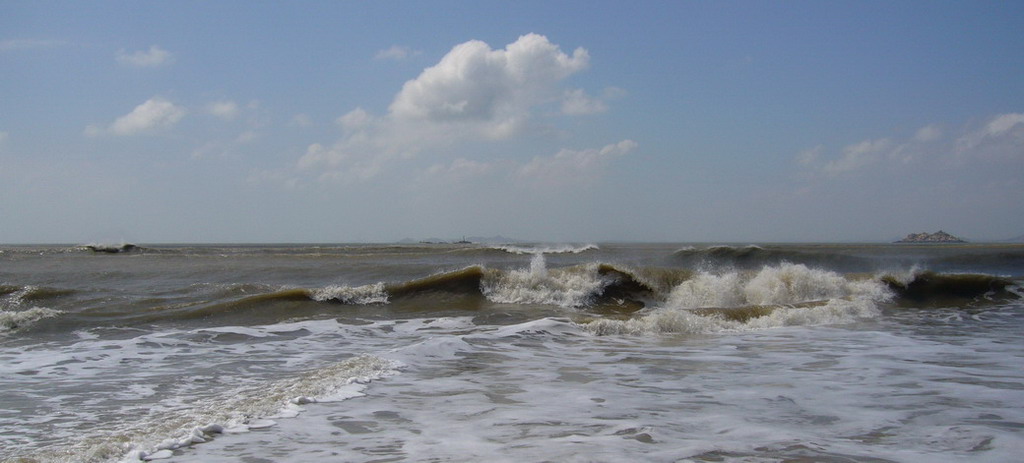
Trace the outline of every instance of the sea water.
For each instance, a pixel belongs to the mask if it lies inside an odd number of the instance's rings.
[[[0,455],[3,461],[305,462],[314,461],[1015,461],[1024,448],[1024,311],[1019,286],[1024,270],[1024,247],[1015,245],[742,245],[619,244],[459,245],[141,246],[124,253],[100,254],[75,246],[4,247],[0,256]]]

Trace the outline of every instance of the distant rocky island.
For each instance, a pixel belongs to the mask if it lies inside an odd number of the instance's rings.
[[[410,238],[406,238],[397,242],[400,244],[502,244],[519,243],[519,240],[498,235],[490,237],[473,236],[467,237],[463,236],[459,241],[454,239],[448,240],[434,237],[421,240],[417,240]]]
[[[895,243],[965,243],[966,241],[941,230],[935,233],[913,233],[909,234],[904,238]]]

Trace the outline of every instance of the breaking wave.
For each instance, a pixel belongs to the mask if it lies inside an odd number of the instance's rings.
[[[699,273],[675,287],[662,304],[649,312],[628,320],[600,319],[584,324],[586,329],[596,334],[686,333],[691,334],[759,329],[792,325],[810,325],[844,323],[879,314],[879,304],[892,300],[894,294],[886,285],[875,279],[851,279],[834,272],[810,268],[802,264],[784,264],[777,266],[767,266],[756,272]]]
[[[43,307],[33,307],[26,310],[9,311],[5,310],[0,310],[0,333],[12,331],[30,326],[40,320],[46,318],[55,317],[63,312],[56,310]]]
[[[599,317],[591,327],[598,332],[698,332],[731,329],[769,324],[823,324],[849,321],[883,308],[970,307],[1019,298],[1017,281],[1003,277],[975,274],[949,274],[913,269],[901,273],[845,274],[796,263],[784,263],[751,269],[692,270],[679,268],[639,267],[593,262],[549,269],[544,254],[535,253],[528,266],[506,270],[475,265],[407,281],[353,286],[335,284],[317,288],[282,288],[269,285],[231,285],[191,300],[169,301],[163,305],[117,309],[104,306],[82,310],[61,318],[61,330],[88,327],[107,321],[119,323],[146,323],[217,318],[220,322],[250,325],[337,315],[343,311],[373,316],[377,307],[392,314],[487,310],[488,304],[541,306],[572,311],[567,315]],[[54,288],[0,286],[0,331],[20,329],[64,312],[43,307],[39,301],[72,293]]]
[[[980,274],[943,274],[915,269],[903,275],[886,275],[881,278],[882,282],[898,295],[897,302],[900,306],[923,307],[960,306],[995,302],[1020,298],[1019,293],[1013,290],[1019,285],[1009,278]]]
[[[34,306],[24,309],[26,302],[37,302],[74,293],[70,291],[34,286],[0,285],[0,333],[10,332],[31,326],[40,320],[61,315],[61,311],[39,306]]]
[[[53,288],[30,285],[26,286],[6,285],[0,285],[0,302],[5,306],[16,306],[28,301],[41,301],[74,294],[76,291],[70,290]]]

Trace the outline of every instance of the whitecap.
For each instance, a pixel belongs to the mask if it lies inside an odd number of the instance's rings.
[[[354,287],[337,285],[333,285],[313,290],[310,291],[310,297],[319,302],[329,301],[332,300],[346,304],[366,305],[373,304],[386,304],[389,299],[384,283],[377,283],[375,284]]]
[[[61,311],[42,307],[33,307],[27,310],[13,311],[0,310],[0,333],[12,331],[29,326],[42,319],[47,318],[54,317],[62,313]]]

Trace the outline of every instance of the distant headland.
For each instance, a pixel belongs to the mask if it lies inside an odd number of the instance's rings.
[[[940,230],[935,233],[913,233],[909,234],[904,238],[894,243],[964,243],[967,241]]]

